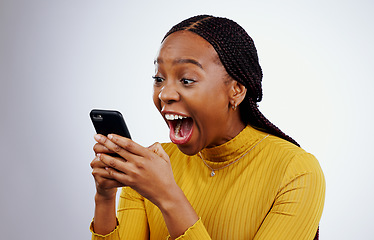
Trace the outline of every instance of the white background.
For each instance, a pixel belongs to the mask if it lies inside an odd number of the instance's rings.
[[[0,162],[0,238],[9,240],[20,239],[90,239],[88,227],[93,216],[95,188],[89,164],[93,157],[94,130],[87,114],[93,108],[119,109],[124,115],[134,139],[145,146],[157,141],[168,141],[168,130],[152,103],[152,76],[154,72],[153,61],[163,35],[175,24],[191,16],[206,13],[231,18],[245,28],[255,41],[263,70],[264,101],[259,106],[268,118],[318,158],[326,176],[327,186],[325,209],[320,223],[322,239],[372,239],[374,185],[372,143],[374,117],[373,113],[374,35],[374,3],[368,0],[260,1],[205,1],[197,0],[185,1],[67,0],[63,1],[33,0],[0,0]]]

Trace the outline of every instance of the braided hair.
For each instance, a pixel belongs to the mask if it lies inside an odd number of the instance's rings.
[[[242,121],[247,125],[248,124],[256,128],[284,139],[299,146],[297,142],[283,132],[266,118],[259,110],[257,105],[262,99],[262,70],[259,61],[256,48],[252,39],[242,27],[235,22],[229,19],[207,15],[198,15],[185,20],[176,25],[169,30],[163,39],[163,42],[167,36],[177,31],[186,30],[197,34],[210,43],[214,48],[227,72],[232,78],[245,86],[247,90],[245,98],[240,105],[239,109]]]

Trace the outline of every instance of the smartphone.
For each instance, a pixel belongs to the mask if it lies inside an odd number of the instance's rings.
[[[124,119],[122,115],[119,111],[113,110],[109,110],[93,109],[90,113],[90,117],[95,129],[97,133],[106,136],[109,134],[115,134],[131,139],[131,136]]]

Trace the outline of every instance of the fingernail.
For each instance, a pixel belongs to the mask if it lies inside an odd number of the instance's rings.
[[[111,141],[113,139],[113,135],[111,134],[109,134],[108,137]]]
[[[98,141],[102,138],[101,137],[99,134],[95,134],[94,137],[95,140]]]

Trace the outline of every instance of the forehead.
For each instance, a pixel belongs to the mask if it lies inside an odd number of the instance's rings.
[[[207,41],[205,39],[194,33],[189,31],[178,31],[168,36],[164,41],[161,46],[157,57],[154,63],[178,62],[176,63],[187,62],[179,60],[188,59],[194,61],[201,65],[202,68],[210,64],[215,64],[220,63],[218,55],[212,45]]]

